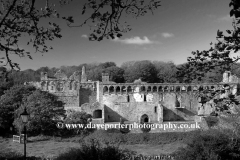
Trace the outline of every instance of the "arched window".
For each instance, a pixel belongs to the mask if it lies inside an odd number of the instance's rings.
[[[120,87],[118,85],[116,88],[116,93],[119,94],[120,92]]]
[[[163,91],[163,87],[161,86],[159,86],[159,88],[158,92],[162,92]]]
[[[157,92],[157,87],[155,86],[153,86],[153,92]]]
[[[112,86],[109,87],[109,92],[110,94],[114,93],[114,87]]]
[[[105,86],[103,88],[103,94],[104,94],[108,93],[108,88],[109,87]]]
[[[146,90],[145,86],[141,86],[141,92],[145,92]]]
[[[149,121],[149,117],[145,114],[141,116],[141,123],[148,123]]]
[[[147,92],[151,92],[152,90],[151,86],[148,86],[147,91]]]
[[[157,113],[157,106],[155,106],[154,109],[154,113]]]
[[[130,93],[132,93],[132,87],[130,86],[127,87],[127,92]]]

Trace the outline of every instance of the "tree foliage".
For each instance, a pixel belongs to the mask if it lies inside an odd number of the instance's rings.
[[[64,121],[65,124],[81,124],[85,126],[82,128],[77,128],[73,129],[74,134],[86,133],[91,130],[89,129],[87,129],[86,126],[89,122],[89,119],[93,118],[92,117],[91,115],[84,112],[83,112],[72,110],[70,114],[68,114],[68,115]]]
[[[166,83],[175,83],[179,80],[177,80],[176,72],[177,74],[177,69],[176,65],[172,62],[165,62],[157,61],[153,61],[153,63],[157,71],[157,76],[159,80],[159,82]]]
[[[131,30],[130,24],[129,26],[125,20],[124,22],[122,16],[127,15],[129,15],[135,18],[139,17],[140,16],[144,16],[147,12],[151,12],[153,15],[153,11],[157,9],[157,8],[161,6],[159,0],[103,0],[99,1],[93,0],[89,0],[88,2],[84,4],[82,10],[82,14],[87,14],[89,10],[91,14],[88,17],[82,24],[78,25],[71,24],[75,21],[74,20],[68,25],[74,27],[82,26],[87,23],[89,24],[92,29],[93,27],[93,32],[90,34],[89,39],[95,41],[95,40],[100,41],[104,39],[102,38],[110,38],[114,39],[116,37],[121,37],[123,33],[124,33]],[[64,4],[65,3],[69,2],[69,0],[62,0]]]
[[[45,6],[41,8],[39,1],[33,0],[1,0],[0,15],[0,51],[5,53],[6,62],[5,66],[8,65],[13,69],[20,69],[19,64],[15,62],[13,62],[9,55],[14,54],[20,57],[28,57],[32,59],[31,53],[24,48],[21,48],[20,45],[29,45],[37,52],[46,53],[53,47],[47,43],[57,38],[61,38],[61,26],[57,23],[61,20],[66,21],[68,26],[77,27],[82,26],[86,24],[90,24],[90,29],[94,28],[89,36],[90,40],[96,40],[100,41],[104,38],[110,38],[121,37],[123,32],[124,33],[132,29],[124,22],[122,20],[123,15],[130,15],[134,17],[144,16],[148,11],[152,12],[160,6],[160,0],[150,0],[146,1],[142,0],[104,0],[98,1],[94,0],[90,0],[83,4],[82,14],[89,14],[87,19],[80,25],[75,25],[73,16],[61,16],[52,0],[44,0]],[[59,0],[59,4],[63,6],[74,1],[72,0]],[[58,20],[58,22],[54,22],[53,18]]]
[[[35,87],[29,86],[16,85],[5,91],[5,94],[0,97],[0,128],[4,128],[7,133],[10,129],[11,126],[13,129],[13,124],[15,112],[15,110],[19,108],[24,99],[25,98],[30,95],[33,94],[31,93],[37,89],[33,88]]]
[[[230,16],[233,17],[233,22],[232,24],[233,28],[231,29],[226,30],[226,32],[224,35],[223,31],[218,30],[217,33],[217,42],[215,43],[210,43],[211,46],[210,49],[201,51],[197,50],[192,52],[193,57],[188,57],[188,63],[181,67],[178,75],[185,76],[185,80],[189,82],[197,78],[200,82],[204,76],[205,73],[215,70],[217,66],[220,72],[222,73],[227,70],[231,70],[236,64],[240,58],[238,54],[239,54],[240,44],[240,2],[236,0],[231,0],[229,6],[233,8],[231,10],[230,12]]]
[[[59,106],[59,102],[57,99],[57,97],[47,92],[37,90],[27,97],[25,97],[25,101],[24,102],[19,108],[15,110],[15,117],[14,124],[17,129],[21,132],[23,129],[23,125],[20,116],[24,109],[25,106],[27,110],[27,111],[30,115],[29,121],[27,126],[28,130],[29,133],[33,135],[38,135],[40,134],[51,135],[58,131],[57,130],[56,123],[54,119],[59,119],[59,118],[64,116],[65,112],[64,108],[61,106]]]
[[[144,60],[146,61],[138,61],[134,63],[132,67],[127,68],[124,75],[126,82],[134,82],[134,80],[141,78],[142,81],[152,83],[157,81],[157,72],[155,67],[150,61]]]

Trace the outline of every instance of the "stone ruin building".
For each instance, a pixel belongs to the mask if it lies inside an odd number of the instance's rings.
[[[196,91],[200,89],[207,89],[211,90],[222,89],[225,84],[228,84],[231,88],[230,93],[237,95],[237,86],[240,80],[229,72],[225,72],[223,75],[223,81],[220,83],[186,84],[182,83],[150,83],[142,82],[139,80],[134,83],[116,83],[109,81],[109,75],[105,73],[102,74],[102,82],[96,81],[88,81],[84,66],[80,76],[80,72],[75,72],[69,78],[59,70],[53,77],[48,77],[47,73],[41,73],[41,82],[28,82],[29,85],[33,85],[42,90],[47,91],[57,96],[62,103],[61,104],[66,110],[71,109],[83,111],[92,115],[93,117],[93,121],[98,123],[119,122],[120,120],[131,122],[144,122],[159,123],[167,121],[198,121],[199,117],[209,115],[215,109],[213,104],[209,102],[202,104],[199,102],[198,95]]]

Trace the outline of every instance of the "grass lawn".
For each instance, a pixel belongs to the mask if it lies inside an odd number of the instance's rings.
[[[27,156],[31,156],[46,157],[44,158],[51,157],[55,157],[71,148],[75,148],[80,146],[79,142],[74,142],[70,140],[66,139],[64,141],[48,140],[39,141],[31,142],[27,143]],[[166,154],[171,153],[175,151],[180,147],[184,147],[186,145],[182,142],[171,142],[173,143],[157,145],[143,144],[125,145],[127,144],[120,145],[120,148],[125,149],[125,148],[134,151],[138,153],[136,154],[149,155],[153,155]],[[16,142],[13,142],[12,139],[5,139],[0,141],[1,150],[9,150],[16,151],[22,153],[24,148],[23,144],[20,144]]]

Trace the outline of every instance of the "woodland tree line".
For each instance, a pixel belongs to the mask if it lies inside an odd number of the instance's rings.
[[[150,83],[182,83],[187,82],[183,79],[187,75],[181,76],[181,70],[186,64],[177,65],[172,62],[154,61],[144,60],[142,61],[132,61],[124,62],[121,66],[117,66],[115,62],[96,63],[89,63],[81,64],[77,66],[62,66],[58,68],[54,67],[53,68],[47,67],[42,67],[36,70],[29,69],[22,71],[14,71],[8,72],[8,80],[3,75],[0,83],[1,87],[5,86],[6,87],[11,84],[24,84],[24,82],[35,81],[40,81],[41,72],[47,72],[49,77],[53,77],[56,72],[60,70],[68,76],[68,77],[72,75],[75,71],[82,72],[82,67],[85,66],[88,79],[94,81],[102,81],[102,73],[108,73],[110,76],[110,81],[118,83],[130,83],[137,79],[141,78],[142,81]],[[200,80],[196,78],[191,81],[192,83],[201,82],[199,83],[218,82],[222,82],[222,75],[225,70],[219,69],[216,66],[216,69],[210,72],[206,72],[203,78]],[[240,77],[240,68],[237,66],[231,68],[231,72],[239,77]]]

